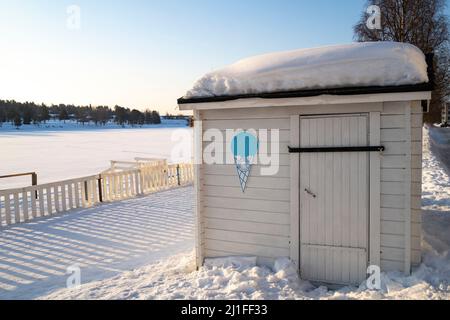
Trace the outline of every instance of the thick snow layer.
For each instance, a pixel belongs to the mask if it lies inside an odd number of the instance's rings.
[[[60,290],[41,298],[46,299],[450,299],[450,235],[450,212],[449,208],[450,188],[449,178],[442,166],[429,149],[428,131],[424,131],[425,142],[424,155],[424,193],[423,197],[424,215],[423,263],[413,270],[411,277],[399,272],[382,273],[382,291],[368,290],[363,282],[359,287],[345,287],[338,290],[330,290],[325,287],[315,287],[310,283],[299,279],[294,268],[288,259],[280,259],[275,262],[273,270],[266,267],[255,266],[252,259],[244,258],[213,259],[205,266],[196,271],[194,261],[194,253],[190,251],[178,254],[153,264],[122,273],[112,278],[83,285],[77,288]]]
[[[340,45],[267,54],[244,59],[224,68],[207,74],[197,81],[192,89],[187,92],[184,98],[191,98],[234,95],[277,92],[284,91],[362,86],[389,86],[408,85],[428,82],[427,67],[424,54],[416,47],[410,44],[391,42],[369,42]]]

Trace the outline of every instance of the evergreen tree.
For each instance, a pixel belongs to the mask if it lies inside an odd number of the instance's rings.
[[[161,123],[161,119],[159,113],[156,111],[152,111],[152,123],[155,124],[159,124]]]
[[[50,120],[50,115],[49,108],[44,104],[43,103],[39,109],[38,114],[38,122],[44,122],[44,123],[49,120]]]
[[[16,110],[14,113],[13,120],[14,127],[15,125],[17,128],[21,126],[22,124],[22,119],[20,115]]]
[[[26,106],[24,109],[23,114],[23,124],[26,125],[30,125],[34,118],[34,114],[33,110],[30,106]]]
[[[60,121],[64,121],[65,124],[65,120],[68,120],[69,119],[69,115],[65,107],[62,107],[60,110],[59,115],[59,119]]]

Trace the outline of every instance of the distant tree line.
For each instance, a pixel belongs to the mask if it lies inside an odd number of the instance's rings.
[[[39,105],[32,102],[19,103],[13,100],[0,100],[0,126],[6,122],[11,122],[16,126],[45,123],[52,119],[63,121],[72,120],[83,124],[91,122],[97,125],[105,125],[111,121],[123,126],[128,125],[161,124],[161,120],[159,112],[147,109],[143,112],[136,109],[132,109],[116,106],[112,109],[107,106],[80,106],[60,104],[48,106],[44,104]]]

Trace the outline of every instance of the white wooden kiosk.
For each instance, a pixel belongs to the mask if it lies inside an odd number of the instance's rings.
[[[244,193],[240,187],[235,164],[201,164],[196,166],[197,261],[199,267],[205,258],[231,256],[256,256],[259,264],[271,266],[277,257],[288,257],[297,265],[302,279],[339,284],[358,284],[366,278],[368,265],[380,266],[383,272],[397,270],[407,273],[421,260],[421,205],[422,113],[430,98],[432,85],[424,55],[416,47],[395,43],[365,43],[273,54],[247,59],[229,67],[207,75],[184,97],[178,100],[180,110],[194,110],[196,130],[196,154],[201,157],[204,147],[212,141],[208,129],[279,130],[279,148],[270,152],[279,154],[280,168],[274,176],[262,176],[259,163],[253,166]],[[368,66],[357,60],[360,56],[365,59]],[[224,151],[228,148],[230,141],[224,141]],[[282,80],[288,78],[289,91]],[[364,72],[372,73],[367,79],[362,76]],[[307,79],[317,88],[309,88]],[[366,53],[368,49],[376,52],[372,55]]]

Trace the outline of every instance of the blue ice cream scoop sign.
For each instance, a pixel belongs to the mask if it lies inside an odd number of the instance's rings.
[[[247,132],[240,132],[234,136],[231,142],[231,146],[239,179],[242,191],[245,192],[245,190],[250,173],[252,164],[254,158],[258,152],[258,139],[253,135]]]

